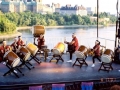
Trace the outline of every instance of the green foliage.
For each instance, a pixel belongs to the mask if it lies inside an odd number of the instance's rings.
[[[110,16],[105,12],[99,14],[99,18],[106,18],[104,17],[108,18]]]
[[[7,19],[5,15],[2,13],[0,13],[0,32],[10,33],[15,31],[16,29],[16,25]]]
[[[110,20],[111,25],[112,24],[116,23],[116,17],[112,16],[109,16]]]
[[[74,15],[61,15],[58,13],[49,14],[45,14],[33,13],[29,11],[24,11],[26,12],[18,13],[10,13],[12,12],[5,13],[5,15],[8,19],[10,21],[16,25],[17,26],[27,26],[40,25],[49,26],[64,25],[75,25],[73,24],[78,25],[96,25],[97,23],[97,21],[95,20],[90,20],[90,17],[91,15],[86,16]],[[108,14],[104,12],[104,13],[99,14],[99,18],[105,18],[103,17],[110,18],[110,23],[113,23],[111,24],[115,23],[116,20],[115,17]],[[92,15],[94,16],[97,16],[97,14]],[[98,24],[102,24],[104,23],[100,23]]]

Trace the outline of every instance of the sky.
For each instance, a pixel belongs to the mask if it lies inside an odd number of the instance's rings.
[[[83,5],[85,7],[90,7],[94,8],[97,7],[97,0],[42,0],[43,4],[52,4],[52,2],[55,3],[60,3],[61,6],[65,6],[67,4],[71,4],[72,6],[77,5]],[[101,12],[105,12],[103,11],[107,12],[110,12],[112,14],[116,14],[116,6],[117,0],[99,0],[99,11]],[[119,11],[120,9],[120,0],[119,1]]]

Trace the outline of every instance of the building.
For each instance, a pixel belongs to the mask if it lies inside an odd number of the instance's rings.
[[[57,4],[53,3],[52,2],[52,6],[54,6],[56,8],[60,8],[60,4],[58,2]]]
[[[42,4],[42,9],[40,13],[44,14],[49,13],[54,13],[55,12],[55,8],[54,5],[50,6],[49,4],[44,4],[43,6]]]
[[[50,13],[54,12],[55,12],[55,11],[54,7],[52,7],[48,5],[42,5],[42,0],[2,0],[2,2],[0,4],[0,8],[2,12],[20,12],[29,11],[38,13],[45,12],[52,12]]]
[[[72,14],[84,16],[87,15],[87,11],[82,5],[80,6],[75,5],[74,7],[73,7],[69,4],[61,8],[60,9],[60,14],[64,14],[65,16],[65,14],[72,15]]]
[[[97,14],[97,8],[95,7],[86,7],[87,13],[88,14]],[[100,14],[100,11],[99,12]]]
[[[87,10],[87,14],[93,14],[92,8],[91,7],[87,7],[86,10]]]

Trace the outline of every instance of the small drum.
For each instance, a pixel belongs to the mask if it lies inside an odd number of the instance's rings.
[[[108,63],[112,61],[113,57],[113,51],[109,49],[106,49],[102,55],[101,58],[102,62]]]
[[[28,49],[24,47],[21,47],[19,50],[19,55],[21,59],[25,60],[25,61],[29,59],[30,55],[30,53]]]
[[[44,34],[45,32],[45,27],[41,25],[34,25],[32,29],[32,34],[33,32],[34,37],[39,37],[41,35],[39,34]]]
[[[82,52],[86,57],[87,55],[87,51],[88,51],[86,46],[82,45],[81,45],[78,50],[78,51]]]
[[[29,51],[32,55],[35,55],[37,53],[38,49],[39,48],[35,45],[31,43],[28,43],[27,46],[26,46]]]
[[[20,60],[20,59],[13,51],[9,51],[5,53],[3,57],[4,61],[6,61],[8,65],[12,66],[10,67],[15,67],[19,64]]]
[[[53,54],[59,55],[63,53],[65,49],[65,44],[61,42],[60,42],[54,47],[53,52]]]

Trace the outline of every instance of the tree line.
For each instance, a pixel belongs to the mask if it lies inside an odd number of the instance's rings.
[[[16,25],[17,27],[24,26],[28,26],[39,25],[50,26],[65,25],[96,25],[97,23],[97,21],[96,20],[92,20],[91,21],[90,16],[96,16],[96,14],[92,15],[83,16],[77,15],[62,15],[58,13],[49,14],[45,14],[35,13],[29,11],[25,11],[25,12],[18,13],[14,12],[15,13],[10,12],[2,14],[0,12],[0,16],[2,16],[2,19],[0,21],[0,30],[1,32],[5,31],[3,32],[9,31],[7,32],[12,31],[14,31],[16,29]],[[110,18],[110,22],[108,22],[112,24],[115,23],[116,19],[116,17],[114,16],[112,16],[104,12],[105,13],[101,13],[99,16],[99,18],[103,18],[105,17]],[[100,22],[99,24],[104,24]]]
[[[8,19],[7,18],[1,11],[0,13],[0,33],[11,33],[15,32],[16,28],[16,25],[13,23]]]

